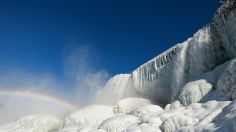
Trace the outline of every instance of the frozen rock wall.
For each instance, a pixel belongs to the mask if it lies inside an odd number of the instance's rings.
[[[124,80],[120,79],[116,76],[110,80],[105,88],[117,92],[113,98],[121,98],[125,96],[132,96],[148,98],[161,104],[166,104],[178,98],[178,96],[184,84],[190,81],[196,77],[206,72],[211,71],[219,65],[225,62],[230,59],[230,55],[229,55],[223,42],[214,24],[209,24],[198,31],[194,36],[183,43],[182,44],[178,44],[156,57],[141,66],[135,70],[125,79],[125,83],[123,83],[122,87],[118,87],[117,83],[119,84],[123,82]],[[118,76],[122,78],[121,74]],[[134,95],[130,95],[131,92]]]
[[[235,59],[231,61],[217,82],[217,87],[221,93],[221,96],[223,96],[229,99],[230,100],[232,100],[236,98],[236,59]]]
[[[235,0],[232,0],[223,5],[219,9],[216,13],[212,22],[201,29],[191,38],[184,42],[176,45],[154,58],[141,66],[135,70],[131,73],[127,83],[126,88],[127,89],[135,91],[133,95],[128,95],[126,91],[121,89],[118,94],[120,99],[122,94],[123,95],[141,97],[149,98],[161,104],[165,104],[177,99],[183,86],[188,82],[199,76],[204,73],[211,71],[219,65],[235,57],[236,57],[236,4]],[[123,89],[126,86],[122,86]],[[115,89],[119,89],[117,86]]]
[[[230,0],[232,1],[228,2],[220,7],[215,15],[213,22],[213,23],[215,26],[219,35],[221,36],[222,42],[223,42],[225,47],[230,55],[230,56],[235,57],[236,57],[236,9],[236,1],[234,0]]]
[[[184,42],[176,45],[139,67],[130,74],[124,75],[120,75],[116,76],[109,81],[104,90],[109,91],[111,88],[110,93],[113,93],[114,102],[122,98],[131,96],[148,98],[161,104],[166,104],[177,99],[183,86],[188,82],[199,76],[204,73],[211,71],[219,65],[235,57],[236,57],[236,15],[235,2],[233,2],[226,4],[219,9],[214,18],[212,22],[201,29],[191,38]]]

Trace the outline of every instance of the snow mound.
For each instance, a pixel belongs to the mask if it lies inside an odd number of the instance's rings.
[[[176,115],[174,116],[173,116],[163,122],[160,127],[162,131],[163,132],[172,132],[176,131],[180,128],[184,127],[193,126],[197,123],[198,123],[198,119],[197,118],[193,118],[182,115]]]
[[[148,113],[160,113],[164,111],[160,106],[156,105],[147,105],[143,106],[131,112],[134,116],[140,117]]]
[[[146,123],[154,126],[158,126],[159,127],[162,123],[162,121],[159,116],[161,114],[150,113],[148,114],[143,115],[145,116],[140,117],[140,119],[141,123],[145,124]]]
[[[63,128],[71,127],[75,126],[92,125],[100,124],[100,123],[108,118],[112,117],[113,115],[112,108],[108,106],[98,105],[95,105],[87,107],[83,109],[82,109],[79,111],[66,117],[65,121],[63,125]]]
[[[99,129],[102,129],[107,131],[108,132],[120,132],[126,129],[132,125],[134,124],[138,124],[139,121],[137,117],[130,115],[118,115],[114,117],[106,120],[99,126]]]
[[[227,98],[231,100],[236,98],[236,59],[235,59],[231,61],[217,82],[217,88],[221,91],[223,95],[227,97]]]
[[[213,88],[212,84],[208,83],[207,81],[202,79],[203,80],[199,80],[187,83],[183,88],[179,96],[179,98],[180,102],[181,102],[186,106],[188,106],[190,104],[200,102]]]
[[[151,100],[142,98],[128,98],[124,99],[118,102],[118,104],[113,107],[113,112],[116,113],[129,113],[134,110],[142,106],[146,105],[151,104]]]
[[[24,117],[19,120],[15,123],[10,124],[2,127],[0,128],[0,132],[57,132],[61,124],[61,121],[58,119],[52,116],[38,115],[33,115],[25,117]]]

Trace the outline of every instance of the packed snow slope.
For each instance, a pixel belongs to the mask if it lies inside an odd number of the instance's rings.
[[[104,88],[98,92],[95,98],[98,105],[94,105],[83,108],[74,113],[72,113],[63,119],[47,115],[31,115],[21,118],[17,121],[0,127],[0,132],[203,132],[210,132],[214,131],[219,132],[236,132],[236,0],[230,0],[221,6],[216,13],[213,20],[207,25],[198,31],[193,37],[182,43],[174,46],[141,66],[129,74],[123,74],[117,75],[110,79]]]

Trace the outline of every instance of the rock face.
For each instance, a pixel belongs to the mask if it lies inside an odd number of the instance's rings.
[[[235,99],[236,97],[236,59],[235,59],[231,61],[228,66],[220,77],[218,81],[217,82],[217,88],[221,91],[222,95],[222,96],[226,97],[231,100]]]
[[[223,43],[224,43],[224,47],[226,48],[228,53],[231,57],[235,57],[236,55],[236,31],[236,18],[235,20],[236,12],[236,3],[235,1],[231,1],[231,2],[225,4],[220,8],[218,10],[213,21],[213,23],[215,26],[221,38]]]

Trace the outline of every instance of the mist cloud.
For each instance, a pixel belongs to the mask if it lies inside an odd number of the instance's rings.
[[[98,54],[96,54],[96,49],[90,45],[86,45],[75,48],[71,51],[70,49],[69,51],[69,55],[66,56],[65,63],[65,72],[68,77],[73,80],[75,93],[76,93],[75,98],[76,96],[77,101],[85,105],[90,102],[94,95],[99,89],[103,88],[109,77],[109,75],[107,71],[103,69],[97,69],[94,67],[98,64],[96,64],[96,58]]]
[[[18,69],[17,67],[3,72],[0,76],[0,90],[5,89],[18,90],[39,92],[50,96],[62,99],[80,106],[89,104],[92,99],[94,95],[100,89],[104,86],[109,77],[109,75],[106,70],[102,69],[96,69],[96,55],[95,48],[90,45],[85,45],[83,46],[70,48],[63,52],[64,56],[65,57],[61,59],[64,61],[64,69],[62,69],[64,73],[63,79],[58,79],[54,74],[50,73],[32,73],[29,71]],[[1,97],[0,93],[0,98],[2,98],[0,104],[0,114],[1,118],[0,121],[0,125],[9,121],[16,121],[20,117],[27,115],[38,113],[54,114],[57,113],[57,115],[63,115],[63,112],[67,112],[69,109],[64,109],[58,110],[58,106],[53,105],[52,102],[45,102],[44,100],[29,98],[23,98],[19,96],[15,97],[13,93],[11,96]]]

